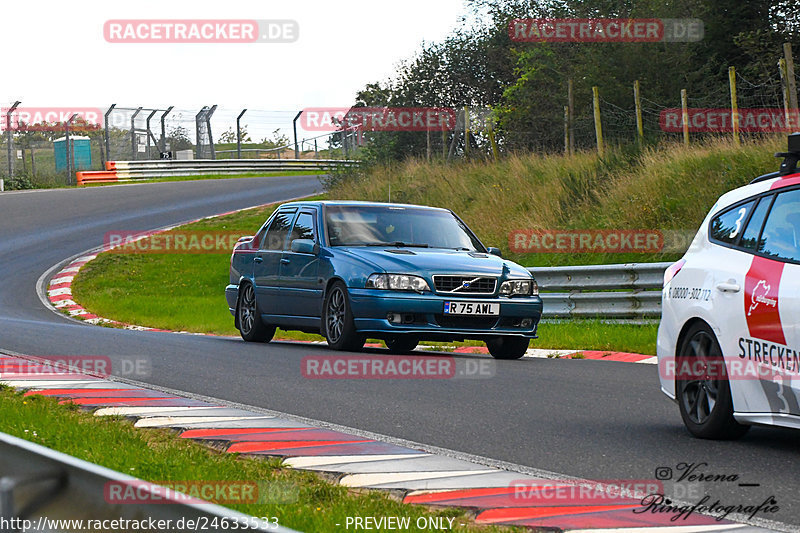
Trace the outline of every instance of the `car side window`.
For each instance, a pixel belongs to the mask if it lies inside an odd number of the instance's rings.
[[[296,239],[306,239],[315,240],[314,216],[310,213],[306,212],[302,212],[297,218],[294,225],[291,236],[289,240],[289,244]]]
[[[800,189],[779,193],[776,197],[764,226],[759,244],[759,251],[768,256],[779,260],[800,262]]]
[[[755,203],[754,200],[735,207],[715,217],[711,222],[709,232],[712,239],[728,244],[735,244],[741,236],[748,216]]]
[[[760,252],[757,246],[763,225],[773,199],[773,195],[760,197],[757,205],[753,211],[751,216],[743,233],[740,243],[740,247],[751,252]]]
[[[261,245],[261,250],[272,250],[279,251],[284,249],[286,239],[296,210],[286,210],[278,213],[273,220],[269,228]]]

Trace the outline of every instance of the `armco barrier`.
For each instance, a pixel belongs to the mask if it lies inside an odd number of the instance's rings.
[[[544,305],[543,318],[592,318],[615,319],[635,319],[658,318],[661,313],[661,292],[664,272],[672,263],[632,263],[624,264],[529,268],[536,278]]]
[[[295,531],[271,523],[267,524],[238,512],[210,503],[171,502],[167,504],[163,496],[164,492],[137,479],[4,433],[0,433],[0,517],[7,522],[25,519],[32,524],[27,530],[51,531],[78,530],[82,528],[57,526],[57,521],[84,517],[84,523],[88,520],[171,520],[170,532],[188,528],[175,527],[181,519],[185,525],[190,519],[196,524],[225,520],[229,523],[236,521],[240,524],[249,524],[245,531],[267,531],[289,533]],[[140,496],[145,491],[153,491],[153,504],[117,505],[106,501],[104,488],[108,482],[133,485]],[[22,527],[3,528],[9,531],[23,531]],[[147,531],[147,527],[135,529]]]
[[[261,172],[295,170],[324,170],[357,165],[358,161],[350,160],[284,159],[280,160],[248,159],[237,159],[235,160],[198,160],[116,161],[106,162],[106,171],[85,171],[76,173],[77,184],[123,182],[171,177],[202,175],[256,173]]]

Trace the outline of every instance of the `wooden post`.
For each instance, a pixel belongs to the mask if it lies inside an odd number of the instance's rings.
[[[731,66],[728,71],[729,79],[731,102],[731,114],[733,138],[735,145],[740,146],[739,126],[740,128],[739,119],[738,104],[737,100],[736,81],[735,67]]]
[[[568,83],[568,131],[569,139],[568,154],[572,156],[575,152],[574,125],[574,103],[573,84],[573,80],[569,78]]]
[[[564,152],[566,156],[570,156],[569,137],[569,106],[564,106]]]
[[[786,62],[784,58],[780,58],[778,63],[781,81],[784,106],[784,112],[786,128],[789,129],[790,119],[791,121],[790,114],[789,93],[786,66]]]
[[[432,151],[431,153],[431,134],[430,129],[427,129],[426,132],[427,149],[426,151],[427,161],[431,160]]]
[[[688,104],[688,100],[687,93],[686,89],[682,89],[681,92],[682,118],[684,144],[688,146],[689,144],[689,123]]]
[[[795,75],[791,44],[787,42],[783,46],[786,65],[788,100],[790,111],[791,127],[795,128],[799,126],[797,119],[798,111],[798,96]]]
[[[491,119],[487,123],[487,133],[490,140],[493,156],[494,161],[497,162],[499,159],[499,155],[498,148],[496,142],[493,125]]]
[[[640,97],[640,85],[639,80],[635,80],[633,88],[634,92],[635,108],[637,135],[637,141],[640,148],[644,146],[644,137],[643,124],[642,111]]]
[[[447,159],[447,131],[443,126],[442,131],[442,159],[445,160]]]
[[[592,89],[593,93],[593,98],[594,120],[595,124],[597,148],[598,156],[602,158],[604,155],[604,150],[601,119],[599,97],[599,88],[595,85]]]
[[[464,110],[464,115],[465,137],[465,147],[464,149],[465,157],[469,157],[470,132],[470,122],[469,107],[465,105]]]

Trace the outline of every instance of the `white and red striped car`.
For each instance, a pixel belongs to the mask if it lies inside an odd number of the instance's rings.
[[[796,167],[800,156],[800,137],[799,133],[789,136],[789,152],[777,155],[784,157],[780,171],[759,177],[748,185],[724,194],[712,208],[683,258],[665,272],[657,350],[662,391],[678,403],[683,421],[690,433],[700,438],[737,438],[753,424],[761,424],[800,428],[800,173]]]

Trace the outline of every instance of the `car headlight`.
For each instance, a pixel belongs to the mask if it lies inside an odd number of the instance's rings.
[[[430,291],[429,286],[425,279],[418,276],[399,274],[372,274],[368,279],[366,283],[366,288],[390,290],[400,290],[420,292],[426,291]]]
[[[538,294],[538,286],[534,279],[527,279],[523,280],[507,280],[501,284],[499,292],[501,295],[512,296],[520,295],[525,296],[535,295]]]

